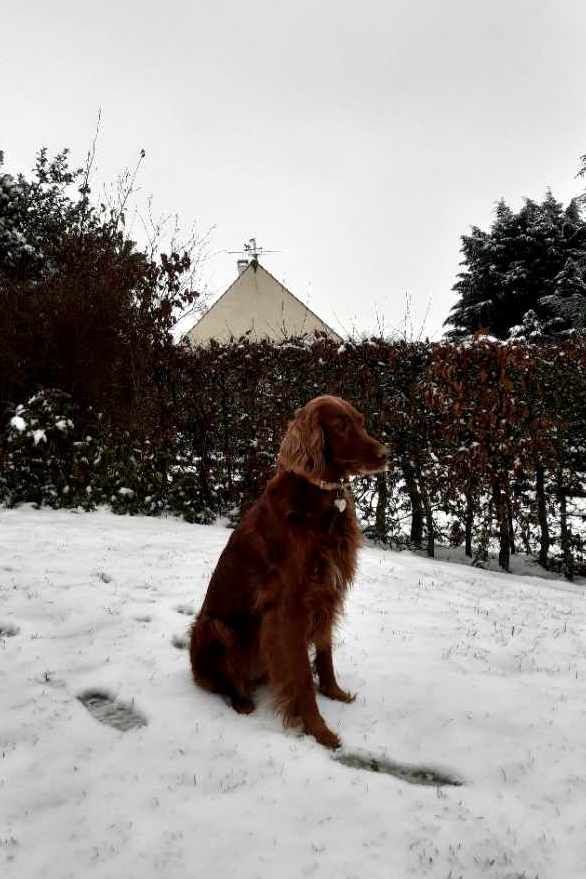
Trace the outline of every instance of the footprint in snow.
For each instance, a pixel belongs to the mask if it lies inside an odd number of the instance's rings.
[[[191,605],[185,604],[177,605],[175,609],[178,613],[189,616],[193,616],[195,613],[194,609]]]
[[[93,689],[81,693],[77,698],[83,704],[96,720],[121,731],[126,731],[147,725],[147,718],[132,705],[118,700],[103,690]]]
[[[17,626],[7,622],[0,622],[0,638],[6,638],[15,636],[20,633],[20,628]]]
[[[170,639],[173,646],[180,650],[187,649],[189,640],[187,635],[175,635]],[[195,616],[195,611],[192,605],[184,604],[180,604],[175,607],[175,611],[186,616]]]

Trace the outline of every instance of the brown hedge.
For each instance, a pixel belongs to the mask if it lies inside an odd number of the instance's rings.
[[[108,413],[76,412],[72,442],[85,444],[85,467],[76,462],[77,451],[62,460],[68,493],[52,486],[52,505],[107,502],[120,512],[178,512],[192,521],[235,520],[261,489],[272,471],[280,438],[293,411],[317,394],[334,393],[350,399],[366,414],[370,430],[391,446],[392,465],[388,475],[356,480],[355,491],[366,534],[383,543],[424,549],[433,557],[438,542],[460,545],[475,564],[483,564],[492,545],[498,548],[500,566],[509,570],[511,553],[522,551],[537,557],[543,566],[557,567],[571,578],[584,567],[581,503],[586,467],[586,343],[578,338],[550,347],[498,342],[484,336],[464,344],[391,342],[376,338],[340,345],[324,337],[291,339],[278,345],[241,339],[227,345],[165,351],[145,391],[146,424],[122,432]],[[3,444],[4,477],[0,476],[0,490],[9,504],[28,499],[44,503],[40,476],[34,498],[27,494],[25,472],[34,451],[37,474],[43,471],[42,455],[51,451],[12,431],[5,434]]]

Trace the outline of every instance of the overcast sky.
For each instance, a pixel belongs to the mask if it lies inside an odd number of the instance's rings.
[[[84,159],[93,134],[99,106],[103,111],[97,158],[97,179],[108,180],[135,163],[141,147],[148,153],[138,176],[142,195],[153,194],[155,212],[177,211],[186,227],[195,219],[202,230],[212,227],[211,256],[202,271],[212,296],[219,294],[236,276],[235,257],[228,255],[254,234],[262,246],[280,252],[264,258],[264,265],[338,330],[374,330],[380,322],[388,332],[402,324],[406,292],[412,297],[416,331],[428,310],[425,334],[438,338],[454,297],[450,290],[458,270],[460,237],[472,224],[488,227],[496,201],[502,196],[516,209],[524,196],[542,198],[548,185],[564,203],[581,189],[575,177],[579,155],[586,152],[586,2],[582,0],[394,0],[361,2],[290,0],[169,0],[165,2],[57,0],[4,0],[0,5],[0,143],[10,172],[31,168],[37,148],[70,146],[77,161]]]

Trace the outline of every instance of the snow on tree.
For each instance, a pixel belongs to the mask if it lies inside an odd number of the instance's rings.
[[[534,341],[558,338],[586,328],[586,224],[581,217],[577,199],[564,208],[549,191],[541,205],[527,198],[518,213],[513,212],[502,199],[497,205],[495,219],[488,233],[474,226],[470,235],[462,236],[463,270],[453,288],[459,297],[445,323],[452,326],[446,335],[449,339],[460,340],[481,330],[490,333],[499,339],[524,338]]]

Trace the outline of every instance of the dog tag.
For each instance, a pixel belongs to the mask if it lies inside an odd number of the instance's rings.
[[[333,501],[335,505],[339,511],[340,512],[344,512],[345,508],[346,510],[347,503],[345,498],[337,498]]]

